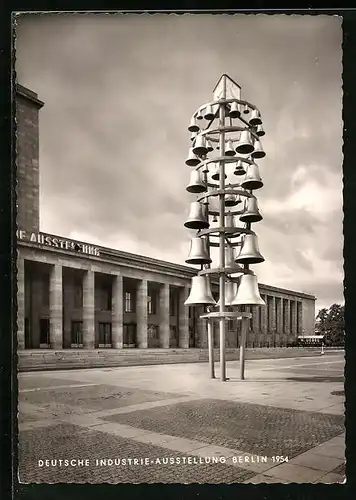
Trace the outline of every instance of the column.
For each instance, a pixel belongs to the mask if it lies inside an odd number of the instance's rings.
[[[137,346],[140,348],[147,348],[148,342],[147,320],[148,316],[148,311],[147,309],[148,305],[147,280],[144,279],[139,282],[137,289],[136,309],[137,313]]]
[[[204,308],[204,306],[196,306],[198,307],[194,307],[197,316],[196,317],[196,326],[197,330],[198,346],[201,348],[207,348],[208,346],[207,331],[207,320],[199,317],[205,313]],[[218,330],[215,327],[215,331]]]
[[[289,299],[285,299],[285,303],[284,320],[284,332],[288,335],[290,332],[290,301]]]
[[[49,293],[49,304],[50,326],[50,344],[52,349],[63,349],[63,315],[62,292],[62,266],[57,264],[52,267],[50,274]]]
[[[298,335],[303,335],[303,326],[302,307],[302,303],[303,302],[299,301],[297,303],[297,331]]]
[[[95,273],[92,271],[86,271],[83,278],[83,345],[85,349],[95,349]]]
[[[170,348],[170,292],[168,282],[161,285],[159,293],[159,311],[160,323],[159,327],[160,345],[163,348]]]
[[[266,305],[265,306],[261,306],[261,324],[260,326],[262,335],[261,344],[262,348],[265,344],[267,339],[268,323],[268,303],[267,296],[265,295],[262,297]]]
[[[291,300],[291,328],[290,332],[294,338],[297,336],[297,303],[294,299],[292,302]]]
[[[276,320],[275,301],[275,296],[270,296],[268,302],[268,308],[269,323],[268,325],[270,335],[271,333],[276,331]]]
[[[17,324],[17,345],[18,349],[25,349],[25,262],[23,258],[19,256],[17,260]]]
[[[189,307],[184,305],[184,303],[187,298],[189,294],[189,289],[187,286],[180,288],[179,293],[179,316],[178,320],[179,336],[179,342],[178,346],[181,348],[189,348]]]
[[[123,277],[120,275],[114,275],[112,285],[112,348],[119,349],[123,348]]]

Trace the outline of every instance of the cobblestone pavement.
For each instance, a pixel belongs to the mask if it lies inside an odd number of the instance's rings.
[[[217,445],[240,450],[247,450],[251,453],[270,456],[281,455],[291,458],[343,432],[343,417],[337,415],[317,414],[310,412],[278,408],[267,406],[237,403],[225,401],[205,399],[201,401],[186,402],[161,408],[113,415],[103,419],[175,436],[194,439]]]
[[[188,461],[189,455],[181,453],[174,453],[166,449],[107,434],[99,431],[89,430],[71,424],[60,424],[48,429],[44,438],[39,437],[37,431],[24,431],[19,448],[20,481],[24,483],[33,482],[42,483],[70,482],[81,483],[190,483],[194,482],[213,483],[228,483],[241,482],[253,476],[254,472],[244,470],[234,466],[217,463],[212,464],[196,463],[190,458],[190,463],[176,463],[178,458],[182,462],[184,458]],[[88,461],[88,465],[78,466],[64,465],[44,466],[38,467],[39,461],[45,458],[49,460],[72,458],[76,460],[80,459]],[[115,465],[114,460],[121,459],[138,459],[138,465]],[[141,465],[141,459],[149,458],[148,465]],[[100,464],[95,465],[98,459]],[[163,463],[168,459],[168,464]],[[174,463],[170,464],[171,459]]]
[[[196,364],[128,367],[19,374],[19,469],[21,482],[111,482],[216,483],[247,482],[322,482],[326,483],[341,482],[345,474],[344,429],[342,381],[343,353],[299,359],[254,360],[247,363],[248,380],[238,381],[238,365],[234,362],[228,363],[229,382],[208,379],[207,363]],[[96,465],[95,460],[125,458],[150,460],[148,465]],[[84,466],[40,466],[38,460],[64,460],[78,459],[90,461]],[[273,455],[288,456],[289,462],[271,460]],[[171,459],[175,463],[152,463],[157,459]],[[219,463],[204,463],[214,457]],[[263,456],[268,456],[268,461],[263,463]]]

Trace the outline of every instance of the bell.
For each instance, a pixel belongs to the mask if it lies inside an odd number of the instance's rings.
[[[236,291],[236,283],[234,282],[229,281],[225,282],[225,305],[228,306],[232,305],[232,302],[237,292]],[[220,304],[220,297],[216,305],[219,306]]]
[[[205,108],[204,118],[209,121],[214,119],[215,118],[215,114],[213,112],[212,107],[213,106],[209,105]]]
[[[230,106],[230,111],[229,109],[228,116],[231,118],[238,118],[240,115],[240,111],[239,106],[237,102],[232,102]]]
[[[232,206],[236,206],[238,203],[236,195],[232,194],[226,194],[225,197],[225,206],[231,207]],[[228,187],[229,189],[229,186]]]
[[[194,117],[192,117],[190,123],[189,127],[188,125],[188,130],[191,132],[199,132],[200,129],[198,125],[197,125]]]
[[[185,162],[186,164],[187,165],[193,167],[197,166],[200,162],[201,160],[194,154],[193,149],[194,148],[189,148],[189,151],[188,156]]]
[[[236,274],[244,271],[242,269],[235,261],[235,251],[233,246],[227,245],[225,248],[225,268],[227,268],[231,269],[231,274]]]
[[[250,110],[248,105],[246,104],[245,103],[244,110],[244,114],[248,114]]]
[[[204,209],[203,205],[199,202],[191,202],[190,214],[187,220],[184,224],[184,226],[190,229],[205,229],[209,227],[209,223],[206,216],[204,214]]]
[[[191,264],[207,264],[212,262],[208,252],[207,246],[207,242],[206,238],[202,237],[196,237],[191,239],[191,245],[189,255],[185,262]]]
[[[210,284],[206,276],[196,276],[192,278],[192,285],[190,293],[184,304],[192,306],[195,305],[216,305],[216,302],[213,297],[211,291]]]
[[[215,171],[212,175],[211,178],[214,180],[219,180],[220,178],[219,171],[219,167],[216,167]],[[226,180],[227,176],[225,173],[225,178]]]
[[[257,277],[254,273],[248,273],[241,276],[239,285],[235,296],[232,301],[231,306],[245,305],[249,305],[264,306],[266,305],[260,295],[258,286]]]
[[[240,159],[237,163],[234,171],[233,174],[238,176],[245,175],[246,173],[246,171],[241,160]]]
[[[202,120],[203,118],[203,114],[202,116],[201,110],[198,110],[196,117],[197,120]]]
[[[198,134],[198,132],[193,132],[191,135],[190,140],[193,141],[194,141],[194,140]]]
[[[255,150],[252,152],[251,157],[257,159],[258,159],[262,158],[266,156],[266,154],[262,147],[262,145],[260,141],[255,141]]]
[[[206,154],[207,152],[206,141],[204,136],[200,135],[199,134],[196,138],[195,143],[193,149],[193,153],[198,155],[201,156]]]
[[[252,127],[253,126],[261,125],[262,124],[262,120],[261,120],[259,111],[257,109],[253,109],[251,113],[251,116],[249,120],[249,123]]]
[[[251,136],[249,131],[244,129],[241,133],[239,141],[237,144],[236,148],[235,148],[237,153],[242,154],[247,154],[252,153],[253,150],[254,152],[254,146],[251,140]]]
[[[262,220],[263,218],[260,213],[258,208],[257,199],[254,197],[249,197],[247,200],[245,211],[240,217],[240,221],[245,222],[257,222]]]
[[[200,193],[206,191],[206,185],[202,182],[200,170],[194,170],[191,172],[190,181],[186,189],[187,191],[191,193]]]
[[[257,136],[261,137],[265,135],[265,132],[262,125],[258,125],[257,127],[256,134]]]
[[[228,228],[236,228],[235,224],[234,215],[229,212],[225,215],[225,227]],[[232,234],[236,231],[232,230],[230,231],[226,231],[226,234]]]
[[[228,156],[235,156],[236,154],[236,153],[233,146],[232,140],[229,140],[227,143],[227,145],[225,151],[225,155]]]
[[[208,152],[212,152],[214,149],[214,148],[210,140],[206,140],[206,144],[207,150]]]
[[[246,264],[254,264],[264,262],[264,257],[260,254],[258,246],[257,237],[255,234],[245,234],[240,252],[238,256],[235,260],[237,263]]]
[[[241,182],[241,187],[248,190],[253,190],[261,188],[263,184],[262,180],[259,174],[259,170],[257,165],[255,164],[250,164],[247,169],[246,176],[242,183]]]

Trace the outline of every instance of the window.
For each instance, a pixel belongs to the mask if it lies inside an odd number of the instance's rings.
[[[71,346],[74,347],[81,347],[83,344],[83,338],[82,325],[83,325],[82,321],[72,321],[71,326]]]
[[[176,312],[176,300],[175,294],[171,291],[170,293],[169,302],[170,316],[175,316]]]
[[[132,307],[131,294],[130,292],[126,292],[125,295],[125,312],[130,313],[128,312],[132,312]]]
[[[228,319],[228,331],[233,331],[234,329],[234,320],[232,319]]]
[[[41,318],[40,321],[40,345],[49,345],[50,341],[49,336],[49,319],[47,318]]]
[[[152,293],[152,294],[148,296],[147,301],[148,299],[148,314],[152,314],[152,315],[156,314],[156,294]]]
[[[111,347],[112,343],[112,327],[111,323],[99,323],[99,342],[98,340],[99,347]]]

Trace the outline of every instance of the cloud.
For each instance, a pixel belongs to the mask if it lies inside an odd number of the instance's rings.
[[[19,82],[34,90],[45,103],[40,113],[40,172],[41,230],[87,241],[183,264],[188,252],[191,233],[183,227],[193,196],[184,191],[191,171],[184,163],[190,143],[187,126],[195,109],[211,98],[212,89],[222,73],[228,73],[242,85],[243,96],[261,109],[266,136],[261,140],[268,156],[258,163],[265,186],[256,193],[264,220],[255,226],[265,263],[253,266],[261,282],[315,294],[323,305],[342,301],[342,143],[341,18],[336,16],[236,15],[59,15],[21,15],[17,20],[16,69]]]

